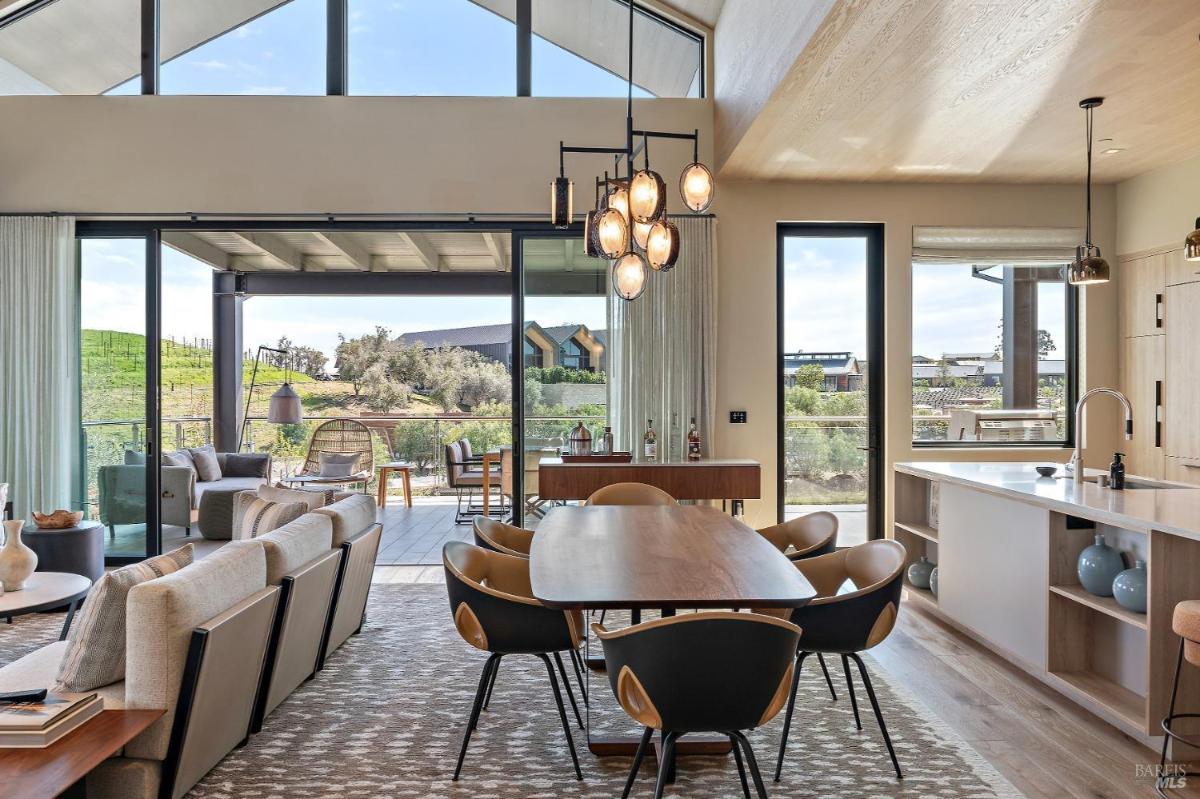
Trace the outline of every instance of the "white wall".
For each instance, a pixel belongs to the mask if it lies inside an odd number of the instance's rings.
[[[1184,237],[1195,228],[1196,219],[1200,214],[1200,156],[1177,164],[1160,168],[1123,182],[1117,185],[1117,254],[1131,254],[1164,247],[1182,247]]]

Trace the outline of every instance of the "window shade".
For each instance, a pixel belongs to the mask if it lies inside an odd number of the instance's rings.
[[[1067,263],[1073,260],[1076,247],[1083,241],[1084,230],[1077,228],[1018,227],[913,227],[913,262],[925,264],[952,264],[1032,266]]]

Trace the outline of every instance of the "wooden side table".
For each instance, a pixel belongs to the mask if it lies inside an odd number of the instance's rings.
[[[42,529],[32,525],[26,526],[22,532],[22,539],[38,556],[38,571],[74,573],[85,577],[94,582],[104,575],[104,528],[97,522],[82,521],[77,527],[61,529]]]
[[[164,710],[127,710],[105,709],[72,732],[45,748],[0,748],[0,785],[4,785],[4,796],[8,799],[41,799],[58,796],[85,797],[85,777],[106,759],[114,755],[164,714]]]
[[[404,462],[389,462],[378,466],[378,478],[377,501],[378,507],[382,508],[386,507],[387,491],[387,482],[391,472],[398,472],[402,478],[406,507],[413,508],[413,497],[411,483],[411,464]]]

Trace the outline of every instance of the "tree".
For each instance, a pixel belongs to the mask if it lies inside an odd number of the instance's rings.
[[[1040,359],[1045,359],[1048,354],[1056,350],[1056,346],[1051,335],[1047,330],[1038,329],[1037,342],[1038,355]]]
[[[794,385],[816,391],[821,391],[824,385],[824,371],[820,364],[806,364],[798,368],[794,376]]]
[[[355,339],[347,339],[339,333],[339,344],[335,352],[335,366],[341,379],[351,383],[356,399],[363,386],[363,379],[369,369],[375,364],[386,358],[392,343],[389,329],[377,325],[374,334],[367,334]]]

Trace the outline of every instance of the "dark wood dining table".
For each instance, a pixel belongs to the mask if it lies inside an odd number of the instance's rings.
[[[754,530],[718,509],[706,506],[566,506],[551,508],[537,526],[529,559],[533,595],[546,606],[567,609],[629,609],[636,624],[642,610],[657,609],[668,615],[682,609],[720,608],[801,607],[814,598],[817,592],[789,560]],[[593,736],[589,724],[588,747],[596,755],[632,755],[638,742],[633,736],[607,737]],[[691,737],[678,742],[677,754],[714,754],[730,752],[728,739]]]

